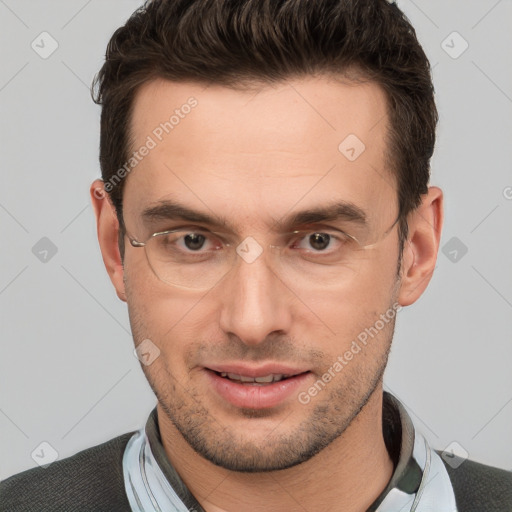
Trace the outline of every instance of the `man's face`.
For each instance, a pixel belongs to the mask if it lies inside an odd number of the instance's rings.
[[[148,264],[144,249],[126,244],[124,259],[126,296],[135,343],[149,339],[161,352],[152,364],[142,367],[159,401],[160,421],[176,428],[198,453],[218,465],[238,471],[256,471],[286,468],[308,459],[343,433],[381,381],[394,328],[394,315],[386,322],[376,322],[392,308],[399,292],[396,271],[399,251],[397,225],[370,250],[355,251],[334,266],[300,256],[324,250],[308,236],[298,241],[280,232],[279,222],[300,211],[321,208],[343,202],[353,204],[366,214],[366,224],[346,218],[288,227],[316,233],[332,233],[334,228],[369,233],[371,241],[391,227],[398,214],[396,182],[385,166],[386,96],[376,84],[346,85],[318,77],[261,88],[258,92],[241,92],[222,87],[157,81],[145,85],[136,96],[132,121],[134,151],[147,143],[149,135],[156,144],[128,176],[124,192],[124,220],[128,234],[143,242],[153,233],[183,226],[219,231],[221,227],[176,219],[142,217],[143,211],[168,200],[225,221],[222,230],[239,243],[251,237],[262,251],[251,263],[237,255],[230,270],[207,289],[172,286],[159,279]],[[180,110],[179,120],[168,133],[157,128],[193,96],[198,105]],[[272,383],[240,382],[240,376],[279,379],[280,373],[291,377]],[[201,250],[210,251],[220,240],[215,237]],[[268,250],[270,244],[284,246],[281,254]],[[180,250],[194,250],[181,239]],[[352,347],[353,358],[344,357]]]

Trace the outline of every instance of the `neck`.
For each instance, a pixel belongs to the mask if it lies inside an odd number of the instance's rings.
[[[382,429],[382,382],[376,389],[365,406],[342,435],[326,448],[306,462],[285,470],[262,473],[237,473],[216,466],[197,454],[185,441],[159,408],[158,418],[162,441],[167,456],[190,491],[207,512],[233,512],[241,510],[287,512],[303,512],[307,510],[322,510],[326,512],[359,512],[367,510],[387,485],[393,473],[393,464],[385,446]]]

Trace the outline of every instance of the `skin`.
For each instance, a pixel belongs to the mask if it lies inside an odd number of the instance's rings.
[[[405,306],[415,303],[427,286],[435,266],[443,220],[443,194],[438,187],[430,187],[419,208],[408,216],[409,236],[404,249],[400,277],[396,273],[399,252],[397,226],[353,267],[345,269],[340,280],[322,288],[299,276],[294,281],[277,279],[271,259],[263,255],[250,264],[241,261],[210,290],[200,291],[170,286],[157,278],[149,266],[143,249],[131,247],[127,239],[123,266],[117,243],[119,224],[109,197],[102,198],[103,183],[98,179],[90,186],[100,245],[106,268],[120,299],[127,302],[135,344],[149,338],[160,349],[160,355],[150,366],[141,366],[158,399],[158,417],[163,446],[172,464],[206,511],[365,511],[384,489],[394,469],[384,443],[382,431],[382,379],[393,334],[393,319],[307,404],[300,403],[296,393],[271,409],[242,409],[227,402],[213,390],[203,368],[210,364],[246,361],[288,363],[310,372],[298,391],[307,391],[350,347],[353,340],[396,303]],[[135,149],[141,146],[152,131],[192,95],[199,103],[129,174],[124,191],[124,220],[130,234],[144,240],[152,231],[140,221],[142,209],[164,198],[175,198],[193,209],[225,216],[239,241],[250,235],[264,247],[274,242],[273,223],[292,211],[326,205],[326,200],[349,200],[366,211],[374,231],[382,234],[396,219],[398,208],[395,178],[384,166],[388,124],[385,93],[374,83],[352,85],[322,77],[310,77],[248,91],[159,80],[143,85],[136,96],[132,121]],[[367,149],[352,163],[337,148],[348,134],[356,134]]]

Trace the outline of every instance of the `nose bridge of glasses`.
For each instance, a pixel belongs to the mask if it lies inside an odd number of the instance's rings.
[[[232,279],[239,284],[246,285],[257,282],[259,287],[264,284],[267,285],[280,273],[278,268],[272,260],[272,256],[279,250],[278,246],[263,242],[264,237],[256,235],[257,236],[248,236],[241,241],[233,239],[225,244],[224,250],[216,251],[216,257],[220,258],[218,269],[225,268],[222,272],[224,278]]]
[[[233,265],[240,264],[238,265],[246,264],[253,265],[257,260],[261,261],[265,261],[266,264],[270,263],[268,256],[269,254],[279,252],[281,245],[272,244],[267,240],[263,241],[263,237],[259,236],[247,236],[242,241],[231,244],[231,262]]]

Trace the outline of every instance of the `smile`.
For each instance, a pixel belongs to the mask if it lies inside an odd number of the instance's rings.
[[[219,376],[238,382],[252,384],[269,384],[274,382],[278,382],[284,379],[291,377],[293,375],[275,374],[271,374],[264,376],[257,377],[253,377],[231,373],[221,372]]]

